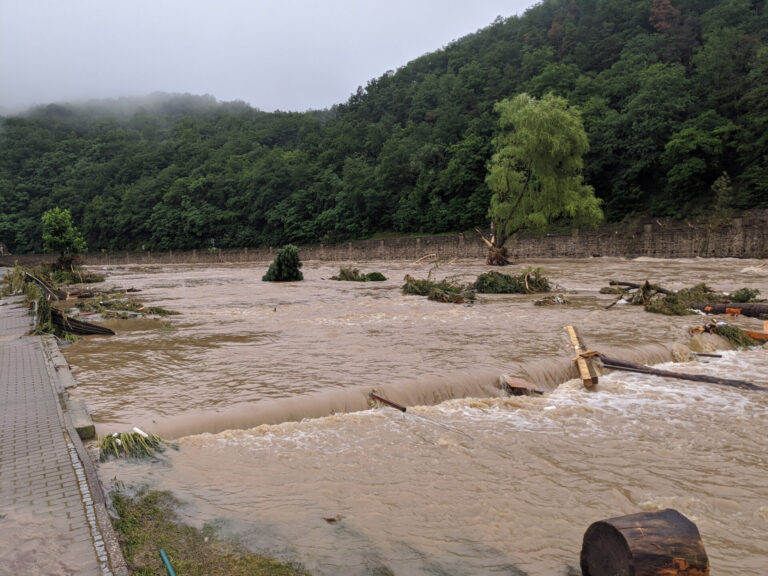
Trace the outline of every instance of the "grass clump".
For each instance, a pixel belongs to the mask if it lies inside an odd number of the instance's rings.
[[[118,517],[112,521],[119,538],[131,574],[146,576],[166,574],[158,550],[165,549],[176,572],[188,576],[305,576],[309,574],[298,565],[286,564],[265,556],[255,554],[236,544],[221,540],[209,525],[201,530],[181,523],[176,513],[178,502],[169,492],[142,490],[133,498],[119,491],[112,492],[112,505]]]
[[[101,462],[114,458],[150,458],[156,456],[157,453],[165,450],[166,442],[161,438],[153,434],[147,434],[135,428],[133,432],[119,433],[115,433],[99,439],[98,442]]]
[[[303,275],[300,269],[303,265],[299,257],[298,248],[293,245],[286,245],[278,251],[266,274],[262,277],[262,281],[279,282],[299,281],[303,280]]]
[[[514,276],[494,271],[487,272],[479,275],[472,286],[478,293],[491,294],[511,294],[542,293],[551,291],[551,286],[548,279],[542,274],[542,270],[539,267],[534,269],[530,267],[517,276]]]
[[[339,274],[330,278],[331,280],[344,281],[367,282],[385,281],[386,277],[379,272],[362,273],[356,268],[344,268],[340,268]]]

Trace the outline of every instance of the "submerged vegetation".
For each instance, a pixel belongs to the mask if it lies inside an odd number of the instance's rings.
[[[150,458],[155,456],[159,452],[163,452],[167,443],[161,438],[153,434],[148,434],[138,429],[134,428],[133,432],[119,433],[114,433],[98,440],[99,450],[99,459],[103,462],[111,458]]]
[[[479,293],[490,294],[513,294],[542,293],[551,291],[551,287],[548,279],[544,277],[540,268],[533,269],[529,267],[517,276],[513,276],[495,271],[480,274],[471,287]]]
[[[300,269],[303,265],[299,257],[298,247],[291,245],[287,245],[279,250],[269,268],[267,272],[262,278],[263,281],[278,282],[282,282],[299,281],[303,280],[303,275]]]
[[[717,323],[707,327],[706,331],[720,336],[724,338],[737,348],[744,348],[761,345],[761,341],[755,340],[738,327],[733,325],[722,323]]]
[[[533,269],[529,267],[517,276],[513,276],[495,271],[480,274],[474,282],[467,284],[456,278],[446,278],[438,282],[433,281],[430,277],[423,279],[418,279],[409,275],[405,275],[405,283],[402,287],[402,294],[426,296],[431,300],[442,302],[458,303],[473,302],[476,298],[476,294],[524,294],[550,292],[551,288],[550,282],[542,273],[540,268]]]
[[[361,273],[357,268],[347,268],[341,267],[338,275],[330,277],[331,280],[343,281],[366,282],[374,282],[385,281],[386,277],[380,272]]]
[[[222,540],[210,526],[205,526],[202,530],[180,523],[175,510],[179,504],[169,492],[151,491],[144,490],[132,497],[118,490],[112,493],[112,505],[118,517],[112,520],[131,574],[146,576],[166,573],[157,551],[165,549],[177,574],[188,576],[304,576],[308,574],[303,568],[297,565],[283,563],[271,558],[250,552],[240,545]]]

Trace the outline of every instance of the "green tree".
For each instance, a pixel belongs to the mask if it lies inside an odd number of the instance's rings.
[[[70,210],[56,207],[45,212],[42,217],[43,244],[46,251],[59,252],[58,264],[60,268],[73,271],[73,260],[79,254],[85,251],[86,245],[84,238],[73,224]]]
[[[524,93],[496,104],[495,109],[500,116],[499,125],[501,130],[493,140],[495,152],[490,161],[486,181],[492,193],[489,214],[496,230],[490,241],[489,264],[500,264],[506,261],[505,242],[509,236],[524,228],[542,230],[555,219],[567,218],[577,225],[595,226],[603,219],[600,201],[594,195],[593,187],[582,183],[583,155],[588,149],[588,142],[579,111],[569,105],[564,98],[548,94],[539,100]]]
[[[273,262],[271,263],[267,272],[262,278],[263,281],[278,282],[298,281],[303,280],[303,275],[300,269],[302,266],[296,246],[288,245],[279,250]]]

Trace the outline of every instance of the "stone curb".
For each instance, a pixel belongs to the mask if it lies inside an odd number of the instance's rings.
[[[83,401],[70,399],[68,389],[76,388],[76,382],[65,359],[59,350],[56,337],[48,335],[40,338],[41,345],[48,360],[48,369],[57,394],[60,400],[59,407],[59,417],[67,432],[71,445],[70,455],[82,490],[90,494],[85,503],[88,521],[94,536],[94,544],[104,575],[129,576],[128,569],[108,512],[105,492],[91,458],[81,440],[95,438],[95,427]]]

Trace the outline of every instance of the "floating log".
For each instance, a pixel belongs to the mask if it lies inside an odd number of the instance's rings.
[[[742,315],[750,317],[760,318],[764,316],[768,317],[768,304],[764,303],[692,303],[689,308],[699,310],[709,314],[721,314]]]
[[[583,576],[709,576],[708,558],[696,525],[678,511],[669,508],[656,512],[646,512],[608,519],[593,523],[584,534],[580,560]]]
[[[610,280],[608,285],[627,287],[633,289],[643,289],[650,290],[666,295],[670,295],[674,293],[674,292],[664,288],[657,285],[651,284],[647,281],[643,284],[628,282]]]
[[[115,335],[114,331],[108,328],[91,323],[65,316],[59,309],[51,308],[51,323],[56,326],[68,332],[80,335]]]
[[[385,398],[379,395],[374,392],[370,392],[370,397],[378,401],[396,409],[402,412],[406,412],[407,408],[403,406]]]
[[[681,373],[657,369],[647,366],[609,357],[602,355],[598,355],[604,366],[611,369],[625,371],[698,382],[710,383],[748,390],[768,391],[768,388],[760,386],[744,381],[720,378],[706,375]]]
[[[576,363],[584,386],[588,388],[598,383],[598,378],[597,373],[590,359],[595,354],[589,355],[587,350],[580,339],[574,327],[570,326],[564,327],[569,334],[570,342],[578,356],[574,360]]]

